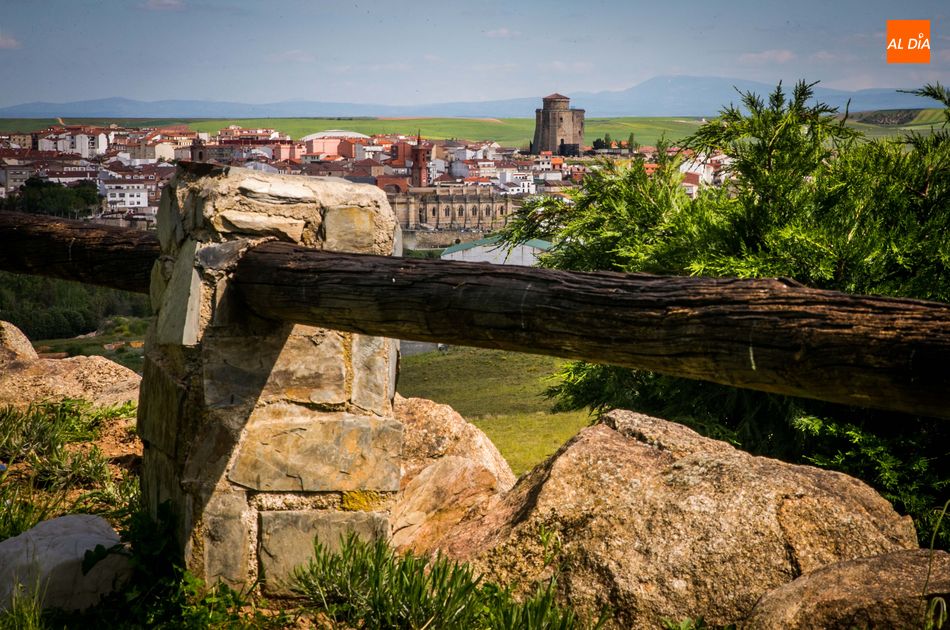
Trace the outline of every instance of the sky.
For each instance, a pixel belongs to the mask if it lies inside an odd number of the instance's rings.
[[[119,96],[140,100],[189,99],[258,103],[304,100],[406,105],[458,101],[474,101],[625,89],[652,77],[672,74],[741,78],[771,83],[804,79],[837,89],[914,88],[935,79],[950,85],[950,3],[946,0],[808,0],[782,1],[494,0],[257,0],[0,0],[0,107],[35,101],[65,102]],[[885,28],[887,19],[928,19],[931,23],[931,64],[886,65]]]

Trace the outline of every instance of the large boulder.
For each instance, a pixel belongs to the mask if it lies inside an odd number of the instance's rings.
[[[22,332],[8,322],[0,322],[0,405],[11,405],[23,407],[40,400],[57,400],[65,398],[78,398],[90,401],[97,405],[112,405],[137,400],[141,378],[135,372],[101,356],[75,357],[63,359],[40,359]]]
[[[17,536],[0,542],[0,610],[8,608],[16,591],[21,590],[21,596],[32,597],[38,591],[44,608],[59,608],[65,610],[80,610],[96,604],[102,596],[109,593],[129,577],[131,570],[128,557],[112,553],[96,564],[87,574],[83,575],[82,566],[85,552],[101,545],[107,549],[119,543],[119,537],[104,518],[91,515],[68,515],[40,523],[35,527]]]
[[[515,477],[506,461],[483,432],[465,420],[449,406],[422,399],[413,398],[407,399],[397,395],[394,404],[395,415],[404,425],[401,487],[392,511],[392,544],[399,550],[426,554],[438,548],[444,534],[472,512],[486,509],[514,485]]]
[[[748,630],[847,630],[854,628],[890,630],[923,628],[929,600],[936,595],[947,598],[950,591],[950,553],[918,549],[895,552],[874,557],[845,561],[822,567],[768,593],[759,601],[742,627]]]
[[[898,515],[887,501],[862,482],[842,474],[749,455],[725,443],[703,437],[681,425],[626,411],[613,411],[600,424],[584,429],[546,462],[525,475],[491,510],[474,511],[444,537],[441,548],[456,558],[468,560],[491,579],[527,589],[557,573],[559,596],[579,609],[593,615],[606,606],[613,612],[615,627],[661,627],[663,620],[703,616],[708,623],[726,624],[744,620],[762,594],[829,563],[918,547],[912,520]]]
[[[28,338],[15,326],[8,322],[0,321],[0,366],[15,361],[32,361],[39,358]]]
[[[499,488],[503,491],[514,485],[516,478],[508,464],[494,445],[482,431],[467,421],[450,406],[419,398],[405,398],[397,394],[393,404],[396,417],[404,426],[404,436],[401,484],[403,488],[426,467],[442,457],[456,456],[471,460],[484,466],[497,480]]]

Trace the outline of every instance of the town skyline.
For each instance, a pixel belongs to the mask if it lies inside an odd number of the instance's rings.
[[[179,98],[254,103],[305,100],[403,105],[519,98],[558,91],[564,94],[623,90],[660,75],[724,76],[767,83],[821,80],[823,87],[847,90],[875,88],[913,88],[932,81],[950,82],[950,35],[947,9],[937,0],[921,0],[898,7],[884,1],[824,3],[810,0],[792,5],[764,5],[743,1],[716,8],[696,1],[673,6],[601,0],[584,3],[488,0],[479,4],[422,0],[407,9],[376,1],[333,4],[286,2],[279,5],[211,0],[155,0],[31,3],[8,0],[0,18],[0,84],[0,107],[36,101],[65,102],[118,96],[147,101]],[[931,23],[931,64],[886,65],[884,32],[887,19],[928,19]]]

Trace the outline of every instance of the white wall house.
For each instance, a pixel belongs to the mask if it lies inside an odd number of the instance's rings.
[[[110,210],[124,210],[144,208],[148,206],[148,195],[145,181],[129,179],[107,179],[99,181],[99,192],[105,199],[107,206]]]

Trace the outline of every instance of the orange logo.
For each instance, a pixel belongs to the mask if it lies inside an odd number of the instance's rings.
[[[909,63],[930,64],[930,20],[888,20],[886,32],[886,60],[887,64],[898,63]]]

